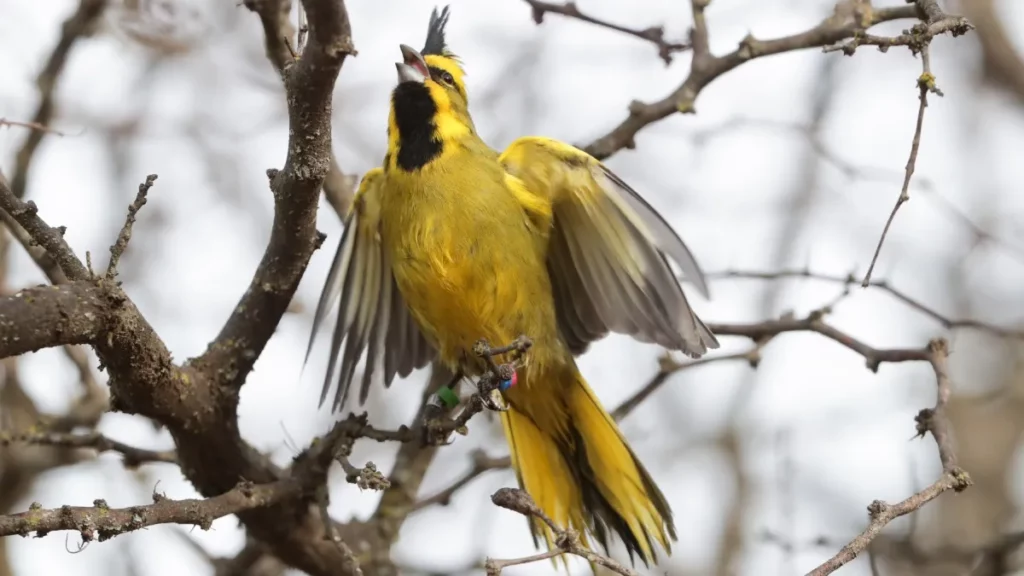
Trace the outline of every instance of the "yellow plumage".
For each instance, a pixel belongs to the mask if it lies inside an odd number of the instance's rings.
[[[360,394],[361,402],[375,378],[387,384],[428,363],[435,353],[452,369],[472,378],[487,369],[471,350],[480,338],[502,345],[525,333],[534,342],[515,386],[504,393],[511,409],[501,414],[519,483],[556,522],[592,536],[605,546],[612,531],[646,563],[676,538],[670,507],[584,379],[573,358],[611,330],[698,356],[719,344],[690,308],[667,261],[671,257],[706,295],[702,273],[680,239],[652,208],[598,161],[572,146],[545,138],[521,138],[499,155],[479,138],[469,114],[462,67],[443,42],[448,9],[432,17],[423,55],[405,46],[389,119],[389,148],[382,167],[369,171],[362,181],[316,313],[313,334],[335,301],[340,303],[322,401],[334,383],[334,366],[342,355],[334,408],[342,404],[364,351],[367,359]],[[535,521],[532,529],[552,544],[547,528]]]

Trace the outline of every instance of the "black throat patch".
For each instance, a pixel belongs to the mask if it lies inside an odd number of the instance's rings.
[[[392,102],[399,139],[399,146],[395,163],[403,170],[412,171],[419,169],[441,154],[443,144],[436,134],[435,116],[438,108],[424,85],[413,82],[403,82],[396,87],[392,95]]]

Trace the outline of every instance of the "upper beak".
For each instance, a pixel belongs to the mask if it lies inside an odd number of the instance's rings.
[[[429,75],[428,67],[422,55],[414,49],[404,44],[400,46],[403,57],[404,63],[396,63],[399,83],[408,82],[412,82],[423,83]]]

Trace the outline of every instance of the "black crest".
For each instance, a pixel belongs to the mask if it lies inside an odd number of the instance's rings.
[[[445,37],[445,29],[450,15],[449,6],[445,6],[439,14],[436,7],[433,9],[428,27],[428,31],[424,47],[421,52],[424,56],[430,54],[437,55],[445,55],[449,54],[446,44]]]

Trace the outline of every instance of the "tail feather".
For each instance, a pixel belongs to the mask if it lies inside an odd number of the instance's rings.
[[[583,517],[574,475],[555,442],[541,430],[527,413],[517,410],[514,406],[502,414],[502,421],[510,449],[513,468],[521,488],[527,491],[539,507],[558,525],[579,528],[586,525]],[[548,549],[554,548],[554,537],[548,527],[538,519],[532,517],[529,521],[535,547],[540,545],[539,537],[543,536]],[[582,543],[587,546],[585,531],[580,530]],[[563,556],[563,564],[567,565],[567,561]]]
[[[656,548],[660,547],[670,554],[671,544],[676,538],[671,509],[658,487],[627,444],[614,421],[601,404],[575,367],[571,366],[562,377],[554,380],[531,373],[529,390],[524,386],[511,395],[511,409],[502,417],[515,469],[521,486],[557,524],[574,528],[579,532],[585,546],[588,533],[604,548],[608,549],[609,537],[613,533],[623,541],[633,562],[636,555],[647,565],[656,561]],[[552,535],[541,523],[533,522],[534,540],[538,543],[537,532],[542,531],[549,549],[553,546]],[[551,402],[559,405],[556,411],[550,403],[542,409],[536,403]],[[561,414],[563,418],[550,418],[552,413]]]

